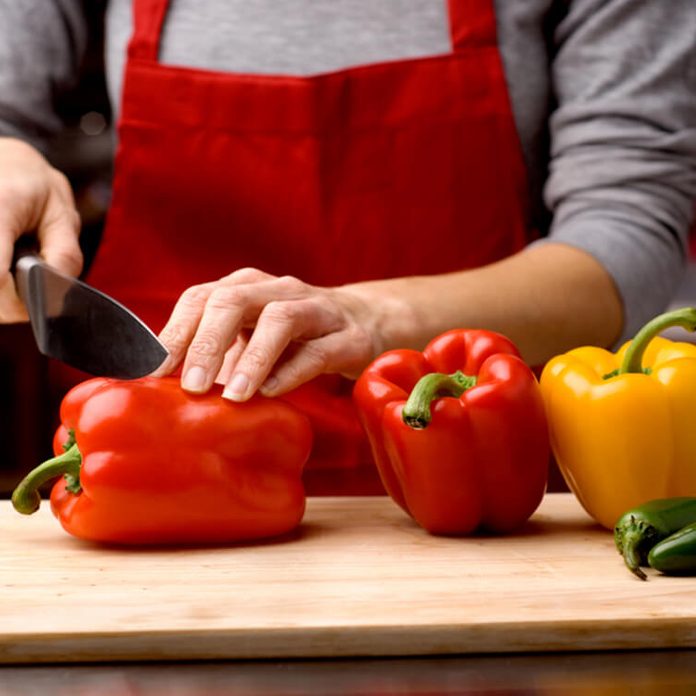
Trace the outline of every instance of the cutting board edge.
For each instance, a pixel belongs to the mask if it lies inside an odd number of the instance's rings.
[[[77,634],[15,635],[0,636],[0,664],[117,662],[136,661],[287,659],[343,657],[377,657],[517,653],[576,652],[608,650],[640,650],[696,647],[696,625],[691,617],[646,620],[640,619],[625,621],[609,632],[599,621],[544,622],[520,624],[514,622],[472,625],[344,627],[280,628],[187,631],[174,634],[166,631]]]

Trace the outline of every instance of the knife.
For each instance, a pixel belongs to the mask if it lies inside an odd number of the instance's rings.
[[[19,254],[14,268],[18,294],[27,309],[36,343],[41,353],[92,375],[129,379],[145,376],[160,366],[168,355],[168,351],[146,324],[127,308],[109,296],[81,281],[56,271],[34,253]]]

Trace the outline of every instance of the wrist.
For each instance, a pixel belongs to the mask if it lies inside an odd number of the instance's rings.
[[[403,348],[421,348],[429,338],[420,336],[421,323],[418,318],[416,304],[410,296],[408,290],[399,279],[381,281],[370,281],[346,285],[339,288],[342,294],[354,304],[354,316],[365,327],[372,339],[372,352],[375,357],[389,350]]]

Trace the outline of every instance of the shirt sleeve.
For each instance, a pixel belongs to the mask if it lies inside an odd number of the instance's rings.
[[[45,149],[46,139],[60,128],[61,123],[55,109],[55,96],[73,84],[76,79],[86,43],[86,23],[82,7],[82,0],[0,0],[0,135],[18,137],[28,141],[40,149]]]
[[[696,197],[696,4],[692,0],[574,0],[555,31],[552,82],[557,104],[550,119],[551,161],[543,198],[554,216],[547,239],[584,249],[602,263],[612,277],[624,303],[624,329],[621,341],[631,337],[643,323],[666,308],[682,277]]]

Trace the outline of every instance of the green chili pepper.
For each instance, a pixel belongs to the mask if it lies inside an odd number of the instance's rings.
[[[657,544],[651,549],[648,555],[648,562],[651,567],[665,574],[676,575],[696,575],[696,522],[682,528]]]
[[[630,571],[644,581],[647,577],[640,567],[650,565],[648,558],[650,551],[658,544],[688,525],[696,522],[696,497],[676,497],[649,501],[624,513],[615,525],[614,534],[615,544]],[[695,542],[692,546],[692,556],[696,547]],[[665,550],[664,557],[672,555]],[[658,561],[662,558],[662,554],[658,554]]]

